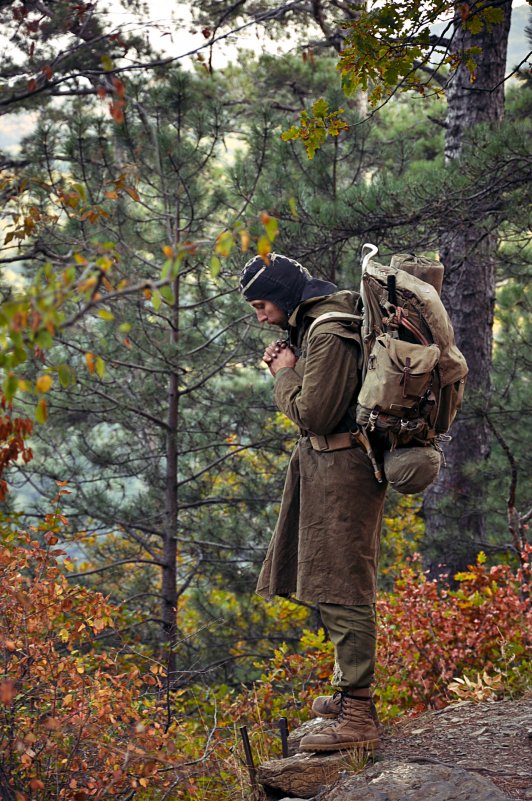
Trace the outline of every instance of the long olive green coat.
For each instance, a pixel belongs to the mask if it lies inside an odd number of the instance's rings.
[[[289,320],[293,345],[301,347],[301,356],[294,368],[283,368],[275,375],[275,397],[278,408],[305,432],[294,449],[288,468],[279,517],[257,585],[257,592],[265,597],[293,595],[301,601],[353,605],[374,603],[380,534],[385,487],[376,481],[370,461],[361,448],[351,448],[326,452],[315,451],[311,446],[307,432],[319,435],[348,430],[347,410],[354,403],[359,383],[360,350],[356,331],[337,321],[319,323],[308,338],[308,328],[313,319],[328,311],[354,312],[353,293],[340,292],[333,295],[306,301],[297,308]]]

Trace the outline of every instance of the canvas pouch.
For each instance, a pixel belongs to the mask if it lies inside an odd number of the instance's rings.
[[[403,494],[408,494],[421,492],[437,479],[440,470],[442,458],[440,451],[430,446],[410,447],[393,449],[384,453],[384,473],[388,482],[394,489]]]
[[[366,425],[370,414],[376,407],[380,412],[398,417],[409,417],[411,412],[417,410],[425,394],[430,387],[434,370],[440,357],[440,349],[435,345],[412,344],[392,337],[388,334],[383,334],[377,337],[368,360],[368,369],[358,397],[356,420],[361,425]]]

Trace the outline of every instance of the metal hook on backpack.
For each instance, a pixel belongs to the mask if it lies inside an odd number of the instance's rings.
[[[363,275],[371,258],[378,253],[378,247],[370,243],[365,243],[362,247],[362,257],[363,255],[362,263],[362,273]],[[364,255],[364,250],[369,247],[369,252]]]

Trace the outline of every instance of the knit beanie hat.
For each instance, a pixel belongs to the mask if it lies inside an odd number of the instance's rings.
[[[246,263],[242,271],[240,281],[240,292],[248,302],[255,300],[267,300],[272,302],[285,312],[289,318],[295,308],[304,300],[325,295],[332,294],[337,291],[337,286],[331,282],[315,278],[310,274],[308,270],[295,260],[276,253],[269,253],[267,264],[260,255],[255,256]]]

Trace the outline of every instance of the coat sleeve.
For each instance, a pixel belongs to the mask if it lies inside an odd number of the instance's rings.
[[[357,348],[355,344],[331,333],[315,334],[306,357],[303,378],[292,368],[282,368],[275,376],[275,398],[278,408],[290,419],[302,429],[318,435],[323,435],[333,432],[342,420],[354,400],[358,385],[357,356]]]

